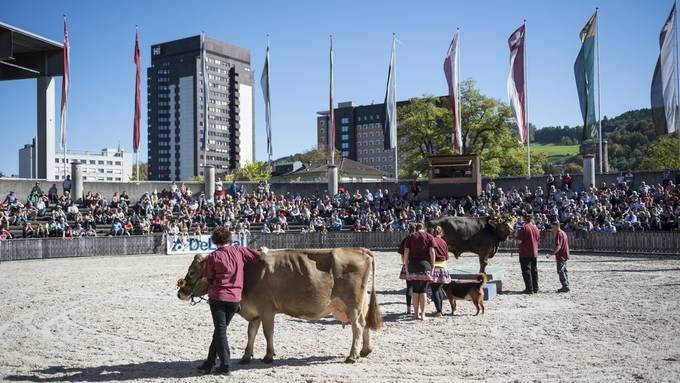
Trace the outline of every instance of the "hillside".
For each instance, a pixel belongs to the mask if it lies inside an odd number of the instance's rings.
[[[650,146],[658,142],[660,137],[655,131],[650,109],[640,109],[626,112],[613,118],[603,117],[602,126],[604,137],[609,143],[609,159],[611,171],[633,169],[638,169]],[[560,156],[556,151],[560,148],[574,146],[569,144],[581,145],[583,150],[591,152],[595,150],[597,139],[581,142],[582,132],[582,126],[550,126],[533,131],[533,142],[540,144],[535,150],[545,150],[554,165],[564,165],[572,162],[580,165],[582,160],[578,152],[564,153]]]

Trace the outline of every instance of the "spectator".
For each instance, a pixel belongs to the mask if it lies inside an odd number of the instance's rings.
[[[124,234],[123,226],[122,225],[121,221],[117,218],[115,218],[111,224],[111,228],[110,235],[115,236],[120,236]]]
[[[56,203],[57,201],[58,196],[58,192],[56,184],[53,183],[53,184],[48,191],[48,196],[50,204],[51,203]]]
[[[71,189],[71,184],[72,184],[71,180],[70,175],[66,175],[66,177],[64,181],[63,182],[63,190],[64,194],[69,193],[70,195]]]
[[[22,229],[22,237],[25,238],[33,238],[34,234],[34,230],[30,222],[25,222]]]
[[[630,169],[628,170],[624,177],[626,185],[629,189],[633,187],[634,176]]]

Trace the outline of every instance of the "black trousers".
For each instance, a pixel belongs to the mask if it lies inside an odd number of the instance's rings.
[[[408,281],[407,279],[406,284],[406,301],[407,309],[411,307],[412,296],[411,295],[413,292],[412,281]]]
[[[432,300],[434,303],[436,310],[437,313],[442,313],[443,299],[444,293],[442,289],[443,284],[435,283],[437,284],[433,283],[431,285],[430,283]]]
[[[519,257],[522,274],[524,280],[525,286],[526,291],[538,292],[539,288],[538,282],[537,261],[537,257]]]
[[[227,302],[210,299],[209,301],[214,327],[213,337],[210,345],[207,362],[211,366],[215,364],[217,356],[220,358],[220,366],[229,367],[230,353],[226,330],[234,315],[241,310],[239,302]]]

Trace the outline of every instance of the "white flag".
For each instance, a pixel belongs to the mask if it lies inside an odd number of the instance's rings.
[[[387,86],[385,100],[385,120],[383,125],[384,133],[384,150],[388,150],[395,149],[397,145],[397,116],[396,93],[396,37],[393,37],[393,41],[390,62],[388,72]]]
[[[669,16],[661,31],[659,42],[660,46],[660,54],[655,69],[652,83],[651,96],[651,100],[654,123],[657,131],[660,133],[672,133],[677,130],[678,118],[678,97],[676,63],[677,58],[676,21],[676,6],[674,4]]]
[[[448,85],[449,93],[449,98],[452,114],[452,144],[462,155],[462,143],[460,102],[459,89],[458,83],[459,83],[458,65],[459,57],[459,32],[457,31],[454,35],[448,50],[444,63],[444,70]]]

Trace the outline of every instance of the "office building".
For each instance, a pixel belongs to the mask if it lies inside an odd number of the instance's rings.
[[[249,162],[254,161],[254,109],[253,76],[250,65],[250,51],[206,37],[208,84],[208,116],[206,160],[203,156],[204,102],[201,50],[201,35],[151,46],[151,66],[147,69],[148,79],[148,174],[150,180],[188,180],[197,175],[202,175],[204,163],[215,166],[217,174],[228,173]]]
[[[370,166],[387,173],[388,177],[394,177],[394,150],[384,150],[384,137],[383,128],[385,109],[385,103],[355,106],[353,102],[340,102],[335,110],[336,141],[336,148],[340,151],[341,156]],[[317,144],[321,147],[327,147],[328,121],[328,111],[317,112]],[[408,101],[397,102],[398,107],[407,104]]]
[[[82,168],[83,180],[94,182],[98,181],[111,182],[127,182],[132,180],[132,173],[133,159],[132,153],[125,152],[120,149],[103,149],[100,151],[84,151],[68,150],[66,159],[63,158],[63,152],[57,152],[55,158],[55,167],[54,171],[56,180],[61,180],[65,179],[65,175],[71,175],[71,164],[74,162],[82,163]],[[20,169],[23,167],[20,162]]]

